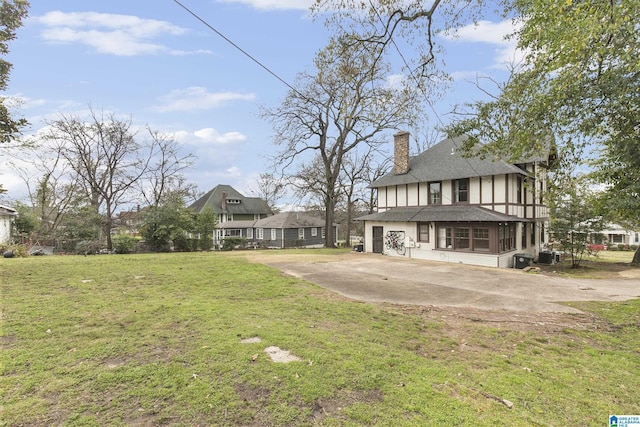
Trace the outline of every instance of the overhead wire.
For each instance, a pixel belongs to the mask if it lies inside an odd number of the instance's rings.
[[[412,68],[408,63],[399,47],[393,38],[393,35],[389,35],[389,40],[395,48],[413,80],[420,86],[418,78],[415,75]],[[425,88],[421,88],[426,102],[435,115],[440,125],[444,125],[443,121],[436,109],[428,98]],[[373,11],[382,25],[385,25],[382,17],[378,11],[372,0],[368,0]],[[470,169],[480,178],[480,175],[476,168],[471,163],[469,157],[463,156]],[[455,138],[451,138],[453,144],[456,152],[460,148],[456,142]],[[420,178],[419,178],[409,171],[407,173],[411,175],[415,179],[420,183]],[[441,190],[441,196],[444,200],[445,196]],[[453,151],[452,155],[456,153]],[[448,201],[452,203],[452,200]],[[395,166],[395,159],[394,164]]]
[[[314,100],[309,99],[276,73],[225,35],[188,7],[178,0],[172,0],[188,13],[244,55],[275,78],[304,99],[314,103]],[[418,83],[418,80],[395,41],[391,36],[390,40],[397,51],[408,70],[412,78]],[[427,97],[426,90],[422,89],[426,101],[442,125],[443,121]],[[372,0],[368,0],[379,20],[383,23],[381,16],[371,1]],[[415,179],[420,180],[414,175],[409,171],[409,172]],[[382,154],[378,149],[374,150]],[[440,197],[445,197],[442,193]],[[468,165],[473,169],[472,165]]]
[[[309,100],[294,87],[272,70],[252,55],[235,43],[229,38],[210,24],[203,18],[179,1],[177,0],[172,0],[178,5],[208,28],[219,36],[228,43],[247,57],[293,91],[306,100]]]

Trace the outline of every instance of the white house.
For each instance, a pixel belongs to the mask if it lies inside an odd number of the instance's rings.
[[[605,240],[608,244],[640,245],[640,231],[627,229],[619,225],[615,224],[607,224],[600,234],[604,236]]]
[[[11,239],[11,232],[12,228],[13,220],[17,215],[17,211],[11,208],[1,205],[0,206],[0,243],[9,243]]]
[[[514,164],[477,157],[463,157],[459,150],[466,136],[446,139],[413,158],[409,158],[409,133],[403,132],[394,135],[394,170],[372,183],[370,187],[377,190],[377,212],[360,218],[365,222],[365,252],[369,252],[422,259],[498,267],[513,267],[515,254],[526,254],[533,258],[537,256],[548,238],[549,209],[544,203],[547,169],[554,157],[543,156]]]

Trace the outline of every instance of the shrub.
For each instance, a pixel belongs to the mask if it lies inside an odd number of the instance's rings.
[[[617,246],[618,250],[622,251],[625,250],[625,245],[623,244],[618,244]]]
[[[116,253],[121,254],[126,254],[134,252],[137,244],[137,240],[135,237],[124,234],[119,234],[114,236],[112,240],[114,249]]]
[[[181,233],[174,236],[173,241],[173,245],[174,251],[181,252],[190,252],[192,249],[191,241],[186,235]]]
[[[630,245],[629,248],[630,250],[635,251],[638,249],[638,245]]]
[[[82,254],[86,255],[91,254],[95,254],[99,253],[100,249],[102,248],[102,244],[98,241],[90,240],[85,240],[77,243],[75,247],[75,254]]]
[[[11,246],[10,247],[0,246],[0,256],[5,256],[3,255],[8,252],[7,257],[11,258],[12,257],[27,257],[28,253],[26,245],[23,245],[19,245]]]
[[[221,250],[225,251],[229,251],[234,249],[237,247],[242,247],[246,244],[246,240],[245,238],[233,237],[226,237],[223,242],[221,249]]]

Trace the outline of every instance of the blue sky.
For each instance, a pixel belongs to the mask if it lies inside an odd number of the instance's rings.
[[[135,125],[171,134],[180,142],[183,150],[198,157],[197,164],[185,175],[204,192],[218,184],[229,184],[249,196],[259,174],[266,170],[267,158],[276,148],[272,142],[270,125],[259,118],[259,106],[275,106],[285,97],[287,87],[171,0],[112,0],[108,1],[64,0],[50,1],[32,0],[29,17],[10,46],[9,60],[14,66],[5,96],[14,97],[22,102],[17,112],[32,123],[26,134],[36,133],[49,120],[55,120],[61,113],[86,117],[89,103],[96,110],[132,118]],[[308,16],[309,0],[182,0],[183,4],[291,85],[297,73],[310,69],[316,52],[325,45],[329,35],[322,22],[314,22]],[[505,64],[514,58],[514,44],[503,41],[503,35],[510,31],[511,23],[494,20],[463,28],[456,39],[438,38],[447,48],[443,58],[455,82],[447,96],[437,104],[429,122],[436,124],[435,113],[443,120],[456,102],[471,101],[483,95],[468,82],[479,75],[501,80],[506,77]],[[3,196],[5,201],[26,200],[25,184],[8,166],[6,153],[0,153],[0,181],[9,192]]]

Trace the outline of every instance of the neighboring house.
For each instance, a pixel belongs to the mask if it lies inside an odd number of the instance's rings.
[[[640,245],[640,231],[636,230],[632,230],[626,229],[619,225],[615,224],[606,224],[605,227],[599,234],[604,237],[604,242],[608,244],[621,244],[629,246],[632,245]]]
[[[225,236],[231,236],[232,234],[227,235],[227,230],[231,233],[236,233],[236,229],[227,229],[222,225],[228,222],[235,222],[242,221],[248,223],[273,215],[272,211],[265,200],[253,197],[246,197],[229,185],[218,185],[212,189],[190,206],[195,213],[199,213],[206,208],[212,208],[216,215],[216,232],[214,236],[214,245],[220,245]],[[232,237],[247,237],[240,234]]]
[[[325,222],[322,218],[314,217],[304,213],[296,212],[286,212],[262,219],[256,222],[254,226],[255,230],[254,237],[257,242],[264,242],[267,247],[283,248],[300,247],[323,247],[325,244]],[[333,235],[337,237],[337,225],[334,225],[334,231]]]
[[[135,210],[127,211],[121,211],[117,216],[112,228],[111,233],[116,234],[124,232],[126,234],[137,236],[140,234],[139,230],[143,223],[144,223],[145,215],[150,209],[150,207],[144,207],[142,208],[138,205]]]
[[[498,267],[513,267],[515,254],[524,253],[534,259],[548,240],[548,209],[544,202],[546,187],[546,171],[554,157],[546,156],[513,164],[476,157],[462,157],[459,150],[466,136],[446,139],[417,156],[409,159],[409,133],[403,132],[394,135],[394,170],[372,183],[370,187],[377,190],[377,213],[358,218],[365,221],[365,251],[369,252],[423,259]]]
[[[323,247],[325,243],[325,225],[323,219],[298,212],[285,212],[254,221],[230,221],[222,224],[218,224],[217,228],[223,231],[225,237],[236,237],[245,238],[250,246],[271,248],[316,247]],[[334,225],[334,236],[337,236],[337,226]]]
[[[17,210],[1,205],[0,206],[0,243],[9,243],[11,239],[12,233],[13,220],[18,214]]]

